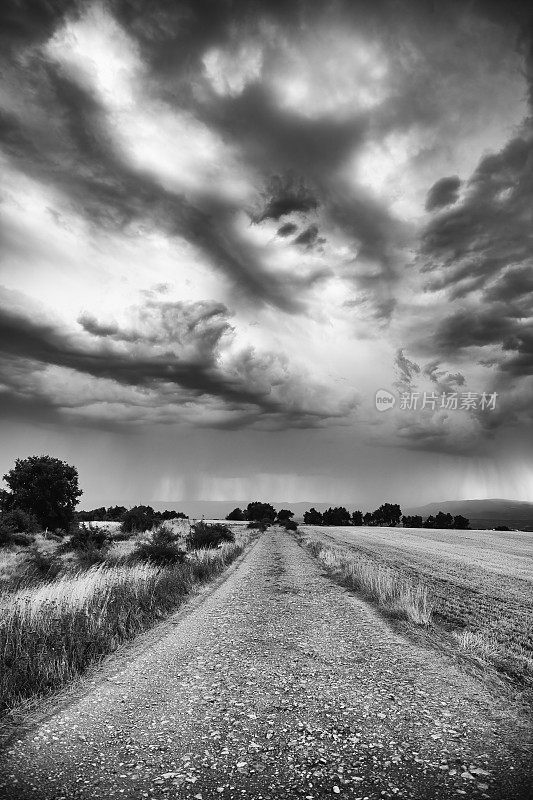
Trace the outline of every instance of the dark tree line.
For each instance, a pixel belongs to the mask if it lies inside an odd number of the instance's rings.
[[[178,512],[170,510],[156,511],[150,506],[140,505],[129,509],[123,506],[100,507],[87,511],[81,511],[77,512],[76,517],[79,522],[112,521],[117,522],[126,523],[126,529],[137,521],[144,523],[148,521],[149,527],[150,528],[159,523],[167,520],[179,518],[188,518],[183,512]]]
[[[440,529],[469,529],[469,520],[461,515],[452,516],[451,514],[440,512],[435,516],[430,515],[425,520],[420,516],[403,516],[399,504],[393,504],[386,502],[374,511],[364,513],[358,509],[351,513],[344,507],[330,508],[323,512],[319,512],[314,507],[304,513],[304,524],[320,526],[365,526],[398,527],[401,523],[402,527]]]
[[[403,516],[402,523],[404,527],[434,529],[452,529],[465,530],[469,528],[469,520],[465,517],[461,515],[453,515],[439,511],[435,516],[431,515],[424,520],[421,516],[417,515],[411,516]]]

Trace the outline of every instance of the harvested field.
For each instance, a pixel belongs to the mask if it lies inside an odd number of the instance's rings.
[[[462,650],[491,664],[502,674],[521,687],[533,690],[533,533],[513,532],[437,530],[364,527],[324,527],[302,526],[302,532],[366,557],[426,586],[433,609],[434,624],[450,633]]]

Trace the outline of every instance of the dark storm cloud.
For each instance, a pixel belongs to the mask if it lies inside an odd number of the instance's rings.
[[[298,230],[298,226],[293,223],[288,222],[281,226],[277,231],[277,235],[282,237],[286,237],[291,235]]]
[[[310,225],[294,240],[294,244],[299,245],[307,246],[307,247],[311,246],[316,242],[318,235],[318,227],[315,225]]]
[[[457,392],[458,388],[465,385],[465,377],[461,372],[451,373],[439,368],[441,363],[438,359],[424,366],[423,373],[427,375],[436,388],[441,393]]]
[[[369,131],[369,120],[363,113],[343,120],[325,117],[311,118],[299,116],[277,106],[263,87],[251,85],[237,97],[229,97],[219,102],[206,119],[228,136],[235,136],[244,147],[253,166],[262,171],[269,169],[280,175],[305,175],[307,180],[313,187],[312,191],[302,188],[300,193],[274,192],[256,218],[260,219],[272,213],[278,214],[282,208],[292,211],[307,211],[319,206],[326,222],[341,229],[353,242],[354,250],[363,264],[369,262],[380,271],[380,282],[392,282],[396,280],[393,249],[402,242],[403,226],[393,218],[384,204],[371,197],[368,192],[354,186],[349,189],[339,184],[337,174],[351,154],[364,143]],[[354,258],[353,278],[357,283],[359,270]]]
[[[3,361],[3,372],[7,379],[20,373],[25,377],[48,366],[64,368],[98,379],[106,379],[119,385],[153,390],[170,404],[183,402],[169,397],[168,387],[175,386],[189,394],[189,400],[211,398],[222,401],[227,409],[237,413],[232,423],[235,427],[247,426],[250,417],[282,427],[318,425],[322,420],[344,417],[352,406],[326,410],[306,404],[306,394],[314,388],[312,383],[306,385],[302,395],[288,393],[285,400],[277,398],[272,391],[272,386],[285,386],[290,389],[292,377],[287,365],[274,354],[257,355],[251,347],[232,358],[223,367],[219,361],[225,336],[232,333],[226,310],[220,304],[203,302],[188,305],[181,303],[148,303],[142,310],[141,318],[148,332],[123,331],[116,325],[103,325],[87,315],[81,318],[80,325],[93,339],[82,341],[51,323],[28,318],[21,313],[4,308],[0,309],[0,351]],[[30,404],[32,391],[28,390],[27,400]],[[65,405],[57,401],[58,408]]]
[[[109,144],[103,110],[91,95],[51,67],[47,67],[43,79],[47,99],[56,110],[53,125],[56,129],[42,137],[39,118],[33,128],[27,129],[11,118],[4,120],[4,148],[20,170],[46,183],[51,183],[68,194],[80,213],[96,225],[124,230],[130,222],[147,220],[168,233],[182,235],[203,251],[210,262],[228,276],[238,287],[239,291],[259,301],[277,306],[287,311],[303,311],[302,293],[324,275],[325,271],[296,276],[288,273],[271,273],[262,266],[257,250],[233,233],[234,205],[210,196],[208,189],[193,202],[164,188],[146,173],[131,169]]]
[[[533,374],[533,331],[528,321],[507,315],[507,307],[503,304],[492,304],[480,310],[473,308],[462,308],[445,319],[438,329],[435,339],[436,346],[446,355],[451,356],[471,349],[491,346],[500,348],[495,362],[503,373],[509,373],[519,377]]]
[[[486,302],[499,302],[514,303],[520,310],[516,316],[527,316],[527,305],[531,303],[533,296],[533,270],[532,265],[526,264],[519,267],[509,269],[496,279],[497,280],[484,291],[483,297]]]
[[[431,188],[428,193],[425,206],[426,210],[430,211],[450,205],[456,202],[458,198],[461,185],[461,179],[457,176],[451,176],[453,177],[443,178],[436,182]]]
[[[258,223],[268,219],[278,220],[282,217],[293,212],[300,212],[305,213],[317,209],[318,201],[302,181],[298,182],[290,175],[284,179],[275,175],[270,181],[265,191],[265,206],[254,218],[254,222]]]

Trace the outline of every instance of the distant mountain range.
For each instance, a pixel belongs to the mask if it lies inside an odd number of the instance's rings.
[[[439,511],[456,515],[460,514],[468,518],[472,529],[488,529],[503,525],[521,530],[533,530],[533,503],[500,499],[482,499],[480,500],[444,501],[416,507],[403,508],[403,513],[412,515],[418,514],[425,518],[430,515],[434,515]],[[218,501],[200,500],[175,502],[171,501],[155,501],[150,503],[157,511],[166,509],[180,511],[192,518],[222,519],[236,507],[245,508],[249,500]],[[276,509],[288,508],[295,512],[295,518],[302,518],[305,511],[313,507],[322,512],[335,503],[310,502],[293,503],[287,502],[271,502]],[[361,504],[345,503],[345,507],[350,511],[358,509],[365,511],[374,509],[363,508]]]
[[[482,529],[488,529],[503,525],[520,530],[528,530],[533,531],[533,503],[522,501],[515,501],[503,499],[481,499],[477,500],[447,501],[432,503],[414,508],[407,509],[403,512],[411,515],[418,514],[425,518],[429,515],[434,515],[439,511],[456,515],[460,514],[469,519],[471,528]]]

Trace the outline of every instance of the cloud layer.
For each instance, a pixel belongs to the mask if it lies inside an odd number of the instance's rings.
[[[530,424],[526,401],[533,372],[532,237],[533,163],[531,27],[526,3],[482,4],[372,3],[289,3],[121,2],[5,4],[1,13],[3,89],[0,99],[0,155],[4,177],[1,201],[3,295],[0,316],[2,381],[0,399],[5,416],[117,429],[148,424],[254,430],[350,427],[354,439],[441,452],[481,448],[488,431]],[[376,388],[395,385],[398,389],[499,391],[504,407],[491,417],[392,413],[382,425],[372,406]]]

